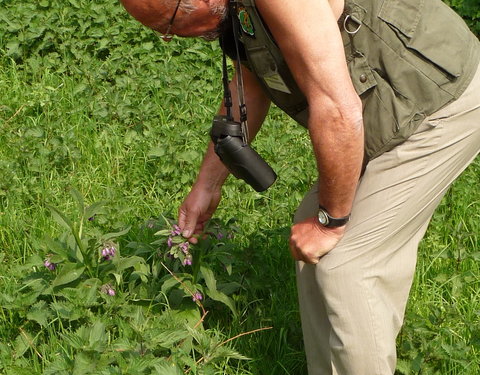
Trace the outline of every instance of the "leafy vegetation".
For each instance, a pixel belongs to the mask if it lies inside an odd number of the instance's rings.
[[[294,269],[286,244],[293,210],[316,176],[307,134],[274,108],[254,147],[267,159],[281,177],[267,193],[259,194],[235,179],[228,179],[217,215],[200,246],[186,248],[170,220],[194,180],[206,143],[211,120],[221,97],[221,62],[218,44],[175,38],[169,45],[160,43],[155,34],[132,21],[116,1],[56,0],[26,1],[0,0],[0,256],[0,373],[12,374],[306,374],[296,297]],[[436,213],[419,252],[418,268],[404,327],[399,339],[398,374],[476,374],[480,363],[479,227],[480,169],[478,158],[454,185]],[[478,32],[478,4],[471,0],[450,2]]]

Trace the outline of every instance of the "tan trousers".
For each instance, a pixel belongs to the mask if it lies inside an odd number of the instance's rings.
[[[345,236],[333,250],[322,258],[317,265],[297,263],[297,279],[302,323],[309,375],[391,375],[395,372],[396,358],[395,340],[402,324],[405,308],[415,269],[417,247],[425,232],[432,214],[450,185],[477,155],[480,149],[480,68],[469,87],[458,100],[428,117],[409,140],[370,162],[360,182]],[[295,216],[295,222],[317,215],[317,189],[315,185],[304,199]]]

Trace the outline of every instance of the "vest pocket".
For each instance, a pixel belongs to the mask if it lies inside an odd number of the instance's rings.
[[[384,0],[377,16],[386,23],[397,35],[402,42],[415,56],[404,56],[412,61],[419,55],[433,64],[452,79],[461,76],[462,60],[468,52],[463,49],[469,39],[468,29],[454,12],[446,5],[439,0]],[[424,73],[430,76],[431,72],[426,65]],[[444,30],[446,21],[449,25],[448,31]]]
[[[418,124],[423,118],[415,104],[406,97],[393,88],[380,71],[371,68],[364,55],[358,53],[349,59],[348,65],[353,85],[362,102],[363,110],[363,119],[365,131],[365,149],[367,157],[370,160],[387,151],[406,140],[413,132]]]

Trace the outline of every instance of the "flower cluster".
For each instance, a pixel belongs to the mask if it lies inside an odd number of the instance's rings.
[[[181,235],[181,229],[177,224],[173,225],[169,235],[167,239],[167,245],[169,249],[167,256],[180,259],[184,266],[192,266],[192,256],[190,252],[190,243],[184,239]]]
[[[101,253],[102,258],[104,261],[108,261],[112,259],[115,255],[117,250],[115,246],[113,244],[110,244],[106,245],[102,248]]]
[[[109,284],[103,284],[100,289],[102,293],[103,293],[110,296],[115,296],[116,293],[112,286]]]
[[[194,302],[203,300],[203,295],[199,292],[198,291],[193,294],[192,299]]]
[[[56,269],[57,265],[56,263],[51,262],[50,258],[46,258],[44,262],[44,266],[51,271],[54,271]]]

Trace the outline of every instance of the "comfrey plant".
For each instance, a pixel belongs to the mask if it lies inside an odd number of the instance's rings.
[[[225,226],[216,220],[210,221],[205,229],[205,233],[199,239],[199,244],[193,245],[181,236],[181,231],[177,224],[164,218],[165,222],[169,223],[170,228],[157,231],[155,235],[161,237],[152,244],[158,246],[157,250],[163,267],[173,271],[163,278],[163,284],[162,291],[168,294],[178,294],[178,290],[183,291],[183,295],[189,297],[195,302],[212,300],[220,302],[229,308],[233,314],[237,314],[234,302],[228,295],[237,290],[241,286],[233,282],[221,282],[215,275],[214,267],[221,265],[223,272],[230,276],[232,272],[232,258],[229,251],[229,246],[224,240],[232,239],[237,228],[232,224]]]
[[[19,288],[0,292],[0,310],[20,327],[12,331],[11,345],[0,344],[0,372],[21,368],[35,375],[33,368],[42,368],[42,374],[117,374],[124,373],[181,375],[187,373],[213,373],[218,362],[245,358],[227,346],[232,339],[224,339],[218,331],[203,328],[208,309],[219,302],[236,315],[235,305],[230,295],[241,286],[214,276],[225,272],[229,278],[232,273],[232,259],[226,239],[232,235],[234,228],[226,229],[221,223],[213,221],[208,227],[206,236],[193,246],[181,236],[178,226],[167,220],[150,220],[137,234],[137,240],[122,246],[122,238],[131,228],[106,233],[96,219],[105,214],[105,206],[101,202],[86,206],[80,192],[71,190],[78,207],[78,217],[73,221],[55,207],[49,207],[53,219],[66,230],[58,239],[46,238],[41,245],[45,255],[35,255],[18,270]],[[150,233],[143,237],[142,231]]]

